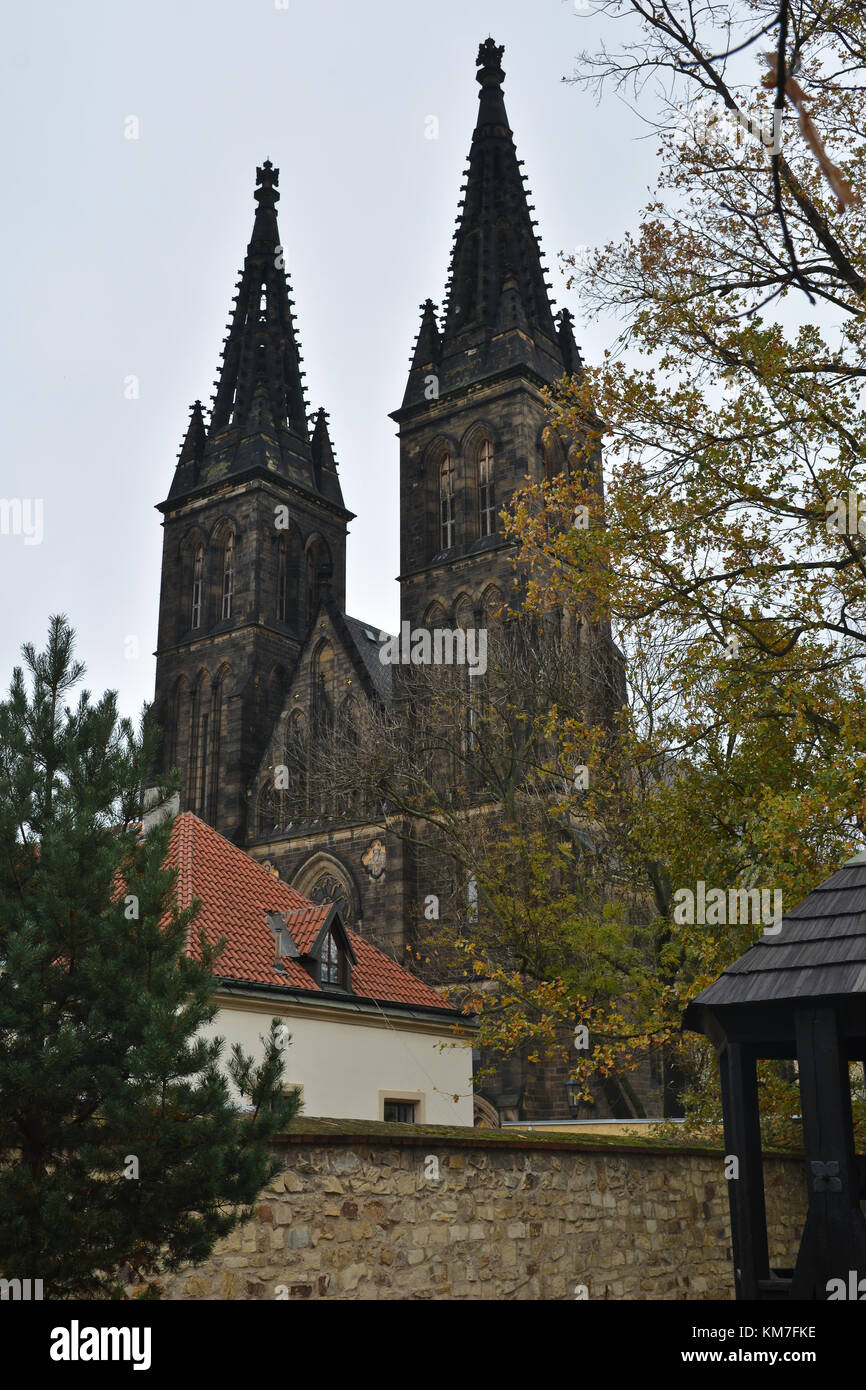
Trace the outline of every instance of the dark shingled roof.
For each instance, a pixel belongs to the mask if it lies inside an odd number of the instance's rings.
[[[390,663],[382,663],[379,657],[380,649],[384,641],[388,640],[390,634],[381,633],[379,628],[343,614],[344,620],[365,668],[371,679],[375,690],[386,705],[390,704],[392,688],[392,668]]]
[[[866,995],[866,852],[855,856],[782,918],[780,932],[763,936],[691,1002],[684,1014],[684,1027],[705,1031],[706,1011],[751,1008],[806,999],[828,1000],[830,996]]]

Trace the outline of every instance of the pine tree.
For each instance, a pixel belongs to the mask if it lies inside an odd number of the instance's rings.
[[[281,1046],[274,1018],[260,1066],[236,1047],[224,1060],[222,1039],[202,1039],[200,1030],[215,1017],[213,966],[221,945],[209,946],[200,934],[197,959],[185,952],[198,904],[180,912],[174,890],[175,871],[165,867],[170,820],[141,835],[142,794],[157,732],[144,715],[139,731],[118,714],[116,694],[108,691],[96,704],[85,690],[72,708],[64,703],[85,672],[74,656],[74,634],[63,616],[52,618],[46,651],[22,648],[26,671],[15,668],[8,699],[0,704],[0,1269],[6,1278],[42,1279],[46,1297],[119,1297],[131,1282],[158,1296],[160,1272],[205,1259],[217,1240],[251,1215],[250,1204],[279,1167],[269,1142],[300,1109],[296,1091],[283,1096]],[[243,1113],[233,1100],[229,1077],[253,1104]]]

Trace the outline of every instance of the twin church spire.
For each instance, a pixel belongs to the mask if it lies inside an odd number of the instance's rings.
[[[583,369],[567,308],[554,316],[533,212],[506,111],[503,90],[502,48],[489,37],[479,48],[476,61],[479,103],[451,253],[446,300],[441,317],[430,298],[423,304],[402,410],[514,368],[527,369],[545,384]],[[233,303],[207,426],[200,402],[195,403],[169,497],[193,492],[213,482],[261,468],[343,507],[342,494],[324,412],[320,410],[311,435],[301,356],[277,218],[279,172],[267,159],[257,172],[255,221]]]
[[[257,169],[256,210],[252,233],[236,288],[207,427],[200,402],[196,402],[178,461],[170,497],[191,492],[215,482],[261,469],[320,495],[342,508],[343,500],[324,414],[321,410],[311,439],[301,355],[277,218],[279,172],[268,159]]]
[[[236,288],[209,412],[195,401],[167,499],[158,505],[165,519],[155,702],[168,733],[163,758],[183,768],[185,806],[208,809],[220,829],[240,839],[248,832],[250,786],[279,718],[289,679],[303,667],[325,607],[342,632],[352,668],[384,696],[387,687],[370,629],[345,619],[346,532],[353,515],[345,508],[326,413],[309,416],[299,341],[278,225],[279,173],[267,159],[257,171],[253,227]],[[533,463],[553,468],[559,458],[543,456],[547,409],[543,387],[582,367],[567,310],[554,317],[528,197],[505,107],[501,48],[489,38],[478,51],[479,106],[452,252],[448,294],[441,317],[431,300],[425,301],[403,407],[392,416],[400,426],[400,618],[425,624],[428,612],[485,612],[492,593],[505,594],[513,580],[513,556],[496,518]]]
[[[211,432],[251,425],[286,429],[304,443],[308,440],[307,411],[301,362],[277,221],[279,171],[267,160],[257,171],[255,220],[235,298],[235,306],[224,345],[221,370],[216,386],[211,419]]]
[[[433,303],[428,299],[422,307],[422,320],[412,359],[403,408],[430,398],[429,378],[435,375],[438,396],[516,366],[527,368],[547,383],[581,368],[567,309],[554,318],[533,212],[506,111],[503,90],[502,48],[490,38],[480,45],[476,61],[479,104],[452,247],[447,292],[441,330]]]

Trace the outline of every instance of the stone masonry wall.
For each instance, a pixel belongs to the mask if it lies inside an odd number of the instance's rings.
[[[254,1220],[219,1244],[209,1262],[163,1281],[169,1299],[529,1300],[602,1299],[729,1299],[733,1296],[727,1187],[722,1153],[697,1147],[669,1147],[561,1134],[542,1138],[509,1132],[386,1125],[363,1122],[303,1120],[282,1145],[287,1165],[260,1198]],[[776,1267],[792,1265],[806,1213],[801,1159],[780,1156],[765,1159],[765,1176],[771,1260]]]

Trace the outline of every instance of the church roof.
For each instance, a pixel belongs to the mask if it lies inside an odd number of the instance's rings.
[[[348,658],[353,664],[369,695],[378,696],[387,707],[392,700],[392,666],[380,660],[379,655],[383,643],[391,636],[381,632],[378,627],[349,616],[341,611],[332,594],[328,592],[321,599],[319,613],[311,624],[295,668],[300,669],[306,652],[317,643],[322,632],[317,617],[322,613],[330,619],[335,637],[342,645]]]
[[[267,916],[280,916],[301,956],[308,954],[329,916],[335,912],[333,904],[314,904],[193,814],[185,811],[177,817],[172,828],[167,863],[177,868],[177,898],[181,910],[197,898],[202,904],[191,929],[193,939],[203,927],[208,941],[214,943],[223,936],[228,944],[215,966],[219,979],[289,991],[327,993],[297,959],[282,953],[282,972],[276,969],[275,938]],[[439,995],[357,933],[343,927],[354,958],[351,998],[444,1011],[456,1017],[458,1011]]]
[[[363,664],[377,693],[385,704],[390,704],[392,693],[392,668],[390,664],[381,662],[379,655],[383,642],[390,634],[383,634],[378,628],[343,614],[345,624]]]

